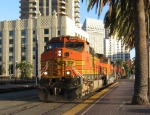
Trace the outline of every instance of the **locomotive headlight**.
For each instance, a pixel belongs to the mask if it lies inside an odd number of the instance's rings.
[[[66,74],[69,75],[72,73],[70,71],[66,71]]]
[[[61,54],[58,54],[58,56],[61,56]]]
[[[49,73],[46,71],[45,70],[44,75],[47,75]]]
[[[60,50],[56,51],[58,52],[58,56],[61,56],[62,55],[62,51]]]
[[[61,50],[57,50],[59,51],[57,52],[61,54]]]

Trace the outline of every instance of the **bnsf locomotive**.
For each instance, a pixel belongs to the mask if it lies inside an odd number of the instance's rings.
[[[64,36],[60,36],[62,37],[55,37],[50,40],[46,45],[46,49],[41,55],[41,73],[40,86],[38,92],[39,98],[42,100],[46,100],[50,101],[62,99],[71,99],[84,96],[84,95],[89,93],[101,87],[103,87],[115,81],[114,68],[112,64],[110,63],[110,59],[105,57],[101,54],[99,54],[95,53],[93,48],[91,47],[87,41],[83,40],[78,37]]]

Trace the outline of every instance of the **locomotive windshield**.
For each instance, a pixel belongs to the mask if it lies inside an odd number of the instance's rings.
[[[57,43],[59,42],[55,43],[50,43],[47,45],[47,49],[51,50],[54,49],[63,47],[63,43],[61,42]]]
[[[66,48],[74,50],[80,52],[82,52],[84,47],[84,43],[82,42],[66,42]]]

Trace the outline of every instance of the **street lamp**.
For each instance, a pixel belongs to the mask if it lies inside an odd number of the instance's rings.
[[[17,78],[17,67],[18,61],[16,61],[16,67],[15,65],[16,71],[15,78]]]
[[[35,44],[36,48],[35,47],[36,51],[36,67],[35,65],[36,71],[36,77],[35,75],[36,79],[36,84],[37,86],[38,74],[38,36],[36,36]]]
[[[17,72],[17,67],[18,61],[16,61],[15,65],[16,63],[15,69],[16,67],[15,78],[15,82],[16,84]]]

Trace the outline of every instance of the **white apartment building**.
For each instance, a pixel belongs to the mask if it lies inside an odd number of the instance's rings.
[[[91,45],[94,49],[96,53],[103,54],[104,54],[104,33],[105,35],[104,31],[105,33],[104,25],[103,21],[95,19],[87,18],[86,18],[83,24],[82,29],[86,31],[89,35],[89,41]]]
[[[0,22],[0,71],[3,67],[6,71],[6,75],[13,74],[18,74],[17,76],[20,74],[15,69],[16,62],[21,62],[21,59],[25,59],[26,61],[35,65],[35,39],[37,35],[38,37],[38,58],[39,56],[38,65],[39,71],[40,69],[40,55],[44,50],[45,43],[51,39],[52,37],[56,37],[62,35],[78,36],[82,38],[83,39],[88,41],[89,39],[88,33],[80,29],[76,26],[75,27],[75,22],[68,17],[66,16],[57,17],[57,13],[54,11],[52,16],[43,16],[37,17],[37,19],[32,18],[20,20],[8,21],[4,21]],[[40,70],[38,75],[40,76]],[[24,49],[24,45],[25,47],[27,49]],[[35,69],[34,72],[35,74]]]
[[[120,40],[118,41],[116,37],[111,36],[111,37],[106,36],[107,39],[105,39],[105,56],[110,58],[112,60],[110,61],[115,61],[119,59],[124,60],[124,61],[130,59],[130,50],[129,49],[125,49],[125,46],[124,46],[122,41]]]
[[[52,13],[54,10],[58,13],[58,17],[63,16],[67,16],[71,18],[71,19],[75,21],[75,22],[77,26],[80,22],[79,19],[80,17],[79,12],[80,14],[80,9],[79,11],[80,5],[79,7],[80,0],[20,0],[20,18],[23,19],[33,18],[37,18],[37,16],[42,15],[40,16],[45,16],[52,15]]]

